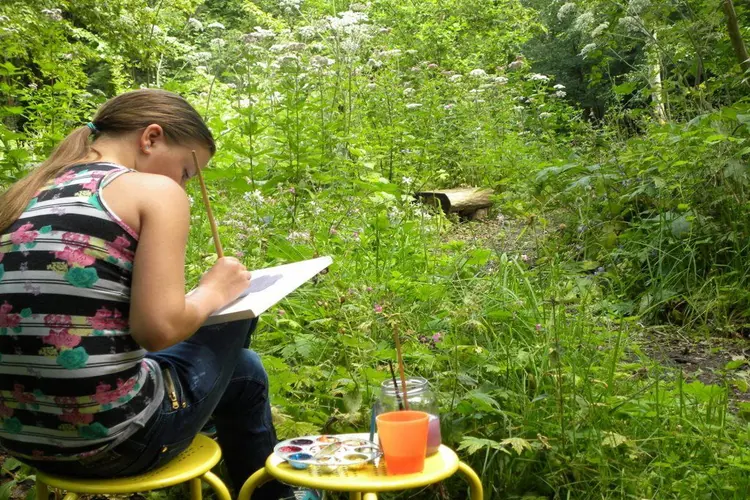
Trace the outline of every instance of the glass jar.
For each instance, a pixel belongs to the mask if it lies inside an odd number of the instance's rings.
[[[432,391],[426,379],[419,377],[406,378],[406,390],[409,410],[422,411],[429,414],[429,419],[427,451],[426,455],[429,456],[437,452],[441,442],[441,438],[439,414],[439,407],[436,396]],[[403,394],[400,378],[397,382],[398,390],[394,386],[393,379],[387,379],[381,383],[381,391],[377,411],[381,413],[403,409]]]

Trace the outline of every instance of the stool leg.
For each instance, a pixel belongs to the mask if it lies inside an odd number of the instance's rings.
[[[192,478],[189,482],[190,496],[190,500],[202,500],[202,486],[200,478]]]
[[[215,474],[209,471],[205,473],[202,477],[203,480],[212,487],[215,493],[218,500],[231,500],[231,496],[227,487]]]
[[[471,500],[483,500],[483,487],[481,481],[473,469],[469,466],[463,462],[459,462],[459,471],[464,475],[466,479],[469,483],[471,488]]]
[[[351,500],[362,500],[362,496],[360,492],[356,492],[352,491],[351,493],[350,491],[349,498]]]
[[[262,468],[255,472],[251,477],[247,479],[245,483],[242,487],[237,500],[250,500],[251,496],[255,489],[272,480],[272,477],[267,472],[265,468]]]
[[[37,480],[36,483],[36,500],[48,500],[49,496],[49,491],[47,486],[44,482]]]
[[[375,493],[370,492],[364,494],[363,500],[377,500],[377,494]]]

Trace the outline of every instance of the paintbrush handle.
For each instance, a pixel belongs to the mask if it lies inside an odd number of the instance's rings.
[[[396,347],[397,355],[397,359],[400,375],[402,387],[404,409],[408,411],[409,409],[409,405],[407,395],[406,383],[404,365],[402,355],[401,345],[398,330],[394,330],[394,336]]]
[[[198,164],[197,158],[194,149],[192,155],[199,180],[203,199],[210,225],[217,254],[220,259],[224,257],[223,249],[220,240],[217,228],[210,203],[204,179]]]

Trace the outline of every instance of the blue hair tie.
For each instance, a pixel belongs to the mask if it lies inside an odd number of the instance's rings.
[[[95,134],[98,133],[98,129],[96,127],[93,122],[89,122],[85,125]]]

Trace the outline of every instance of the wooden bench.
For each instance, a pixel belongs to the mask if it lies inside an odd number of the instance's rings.
[[[491,197],[494,193],[491,189],[470,187],[472,188],[457,188],[416,192],[415,196],[422,202],[441,207],[445,214],[457,213],[460,217],[474,220],[484,219],[488,214],[489,209],[492,205]]]

